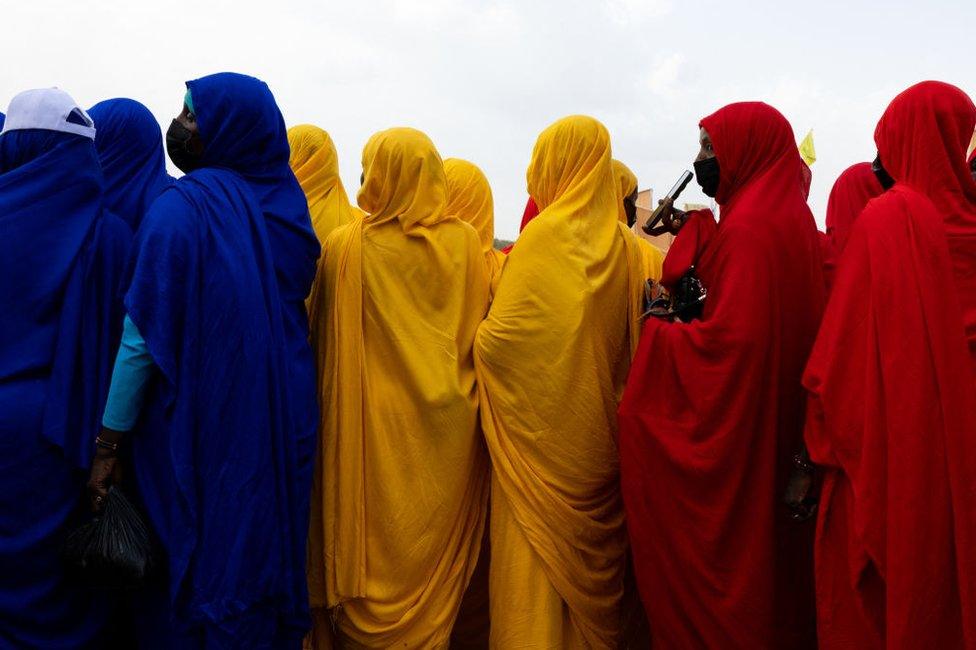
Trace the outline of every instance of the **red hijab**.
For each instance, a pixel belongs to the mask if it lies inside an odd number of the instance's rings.
[[[619,412],[622,483],[636,574],[656,646],[672,648],[711,647],[812,647],[814,624],[810,547],[812,528],[793,523],[779,500],[785,488],[793,455],[801,444],[803,413],[801,374],[821,316],[824,289],[818,235],[812,214],[806,206],[798,173],[800,162],[791,127],[777,110],[759,102],[726,106],[700,123],[709,132],[721,170],[717,199],[723,216],[697,260],[697,272],[709,292],[702,319],[684,324],[647,319]]]
[[[520,233],[524,230],[528,223],[532,221],[539,214],[539,210],[533,198],[529,197],[525,208],[520,226]],[[508,254],[514,246],[514,242],[501,250],[503,253]]]
[[[976,307],[976,187],[965,165],[965,150],[976,123],[976,107],[962,91],[945,83],[923,82],[899,94],[889,106],[874,132],[878,151],[896,185],[868,204],[855,222],[838,266],[831,298],[803,381],[810,393],[806,439],[812,459],[825,470],[816,544],[817,592],[820,640],[826,646],[906,648],[976,648],[976,483],[971,475],[976,464],[976,373],[973,319]]]
[[[853,222],[870,200],[882,194],[883,188],[871,168],[871,163],[858,163],[846,169],[835,182],[829,197],[826,215],[827,244],[825,248],[825,272],[828,276],[828,287],[832,282],[833,271],[837,260],[845,247]]]

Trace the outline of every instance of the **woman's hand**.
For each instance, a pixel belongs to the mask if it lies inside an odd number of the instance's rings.
[[[816,470],[810,461],[805,450],[793,457],[793,466],[784,497],[784,503],[789,508],[792,518],[796,521],[805,521],[813,517],[817,510],[818,500],[816,474]]]
[[[102,509],[110,487],[119,482],[121,466],[118,461],[117,448],[124,433],[109,429],[103,428],[97,439],[95,455],[92,464],[89,481],[87,485],[93,511],[97,513]]]
[[[662,211],[661,218],[661,224],[646,233],[652,236],[658,236],[668,233],[670,233],[676,236],[686,222],[688,217],[687,213],[674,207],[673,203],[671,199],[661,199],[658,203],[659,207]]]

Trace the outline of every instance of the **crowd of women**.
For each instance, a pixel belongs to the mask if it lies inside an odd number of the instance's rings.
[[[362,151],[362,184],[352,206],[341,181],[330,135],[314,125],[287,127],[268,85],[254,77],[224,72],[187,83],[182,111],[165,132],[165,149],[183,177],[167,176],[160,126],[134,99],[109,99],[85,111],[60,89],[26,90],[10,102],[0,142],[0,646],[14,648],[355,648],[378,647],[615,648],[976,648],[976,286],[976,155],[967,162],[976,108],[964,91],[942,82],[923,82],[894,97],[875,129],[877,157],[844,171],[831,192],[823,235],[806,203],[810,180],[787,119],[759,101],[731,104],[700,120],[697,181],[721,210],[682,213],[665,204],[665,226],[676,236],[667,257],[631,231],[637,178],[613,156],[607,129],[593,118],[571,115],[539,135],[526,172],[531,205],[518,240],[507,254],[494,250],[492,189],[475,163],[441,156],[427,135],[408,127],[373,134]],[[118,594],[91,590],[67,576],[59,556],[67,532],[103,507],[111,486],[120,486],[145,514],[164,556],[163,567],[137,591]],[[680,294],[690,277],[704,289],[699,317],[647,306]]]

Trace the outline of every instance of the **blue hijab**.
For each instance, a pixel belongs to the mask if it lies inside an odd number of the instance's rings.
[[[311,488],[298,477],[296,439],[290,421],[282,307],[268,231],[261,206],[245,180],[227,169],[202,168],[180,178],[154,202],[137,232],[125,302],[128,314],[139,329],[161,374],[151,386],[133,440],[133,461],[141,498],[169,558],[169,588],[165,616],[140,630],[159,646],[182,647],[192,644],[186,639],[247,639],[257,648],[281,635],[299,639],[308,624],[307,595],[295,586],[304,582],[304,543],[308,524],[295,520],[294,501]]]
[[[161,130],[152,113],[142,104],[132,99],[118,98],[99,102],[88,111],[97,129],[95,143],[105,179],[105,198],[107,207],[126,221],[135,232],[151,204],[172,181],[166,171]]]
[[[42,130],[19,130],[0,135],[0,311],[0,499],[0,645],[39,647],[79,647],[94,640],[102,621],[98,599],[64,582],[58,553],[66,532],[78,522],[86,477],[83,472],[91,458],[120,331],[122,314],[118,291],[131,238],[128,226],[103,209],[101,173],[92,141],[81,136]]]
[[[302,303],[309,294],[320,251],[320,246],[312,228],[306,197],[289,166],[290,149],[284,119],[267,84],[257,78],[235,73],[220,73],[187,82],[194,106],[199,132],[205,144],[203,166],[230,169],[241,175],[248,183],[258,200],[267,222],[282,299],[291,303]]]

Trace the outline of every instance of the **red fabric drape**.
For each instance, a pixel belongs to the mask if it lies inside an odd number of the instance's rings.
[[[778,111],[762,103],[731,104],[701,122],[711,137],[722,170],[718,196],[722,218],[697,259],[697,271],[709,293],[702,319],[686,324],[647,319],[619,412],[622,483],[637,578],[657,648],[803,648],[813,646],[812,526],[792,522],[781,503],[795,450],[801,445],[804,402],[800,379],[823,309],[824,287],[817,229],[804,198],[796,167],[801,164],[789,124]],[[700,230],[681,231],[676,243]]]
[[[830,302],[803,381],[810,393],[806,438],[811,457],[825,472],[816,543],[816,565],[819,638],[822,648],[976,648],[976,480],[976,374],[976,187],[965,164],[965,150],[976,123],[976,107],[962,91],[946,84],[926,81],[903,92],[888,107],[875,132],[878,152],[897,185],[867,205],[854,224],[838,265]]]
[[[826,227],[828,243],[825,249],[825,273],[827,280],[828,290],[831,285],[836,262],[845,247],[854,221],[871,199],[880,195],[883,189],[871,169],[871,164],[866,162],[853,165],[845,170],[836,180],[829,196],[826,215]]]
[[[522,232],[530,221],[539,215],[539,210],[534,200],[529,196],[526,206],[524,210],[519,232]],[[508,246],[502,249],[503,253],[508,254],[514,246],[514,242]]]

